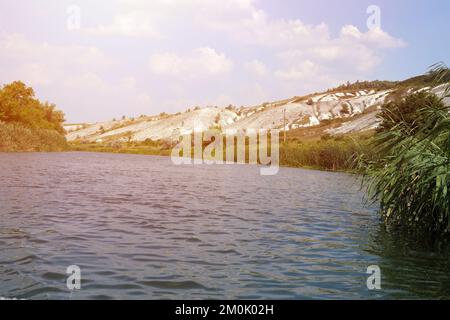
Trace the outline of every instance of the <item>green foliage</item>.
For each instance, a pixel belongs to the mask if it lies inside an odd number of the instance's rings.
[[[376,80],[374,81],[357,81],[353,83],[348,82],[337,87],[330,89],[329,89],[325,92],[330,93],[348,91],[372,90],[384,90],[391,89],[396,86],[397,82],[389,81],[384,81]]]
[[[450,73],[446,71],[447,67],[442,63],[436,63],[430,67],[430,71],[425,74],[413,77],[400,82],[396,86],[397,88],[402,87],[409,87],[407,88],[416,87],[433,86],[442,84],[450,82]]]
[[[145,139],[142,143],[143,145],[153,147],[157,147],[161,144],[159,143],[161,142],[153,140],[149,138]]]
[[[141,142],[123,143],[119,141],[111,141],[103,143],[90,143],[86,141],[82,141],[72,142],[69,145],[70,150],[74,151],[93,152],[123,153],[131,154],[154,155],[169,156],[171,153],[171,148],[174,146],[169,146],[166,142],[162,141],[152,141],[151,139],[147,139]]]
[[[441,63],[437,63],[431,67],[428,73],[414,77],[401,81],[382,81],[378,80],[372,81],[357,81],[353,83],[348,82],[339,86],[327,90],[326,92],[331,93],[351,91],[370,90],[387,90],[391,89],[395,91],[402,91],[403,89],[418,88],[437,85],[449,82],[450,80],[450,73],[445,72],[446,67],[442,68],[443,64]]]
[[[395,127],[401,125],[406,130],[410,130],[412,134],[423,127],[428,120],[423,117],[428,115],[419,111],[423,108],[443,108],[444,106],[442,100],[435,95],[430,94],[426,91],[422,91],[407,96],[399,101],[392,101],[383,106],[382,110],[379,117],[382,121],[378,129],[379,132],[391,130]]]
[[[397,104],[385,106],[381,114],[382,126],[380,131],[374,137],[374,152],[380,155],[378,159],[370,161],[362,157],[360,163],[367,179],[369,194],[373,200],[380,199],[381,213],[386,226],[400,226],[412,232],[430,235],[448,235],[450,231],[450,128],[450,107],[444,104],[443,100],[430,93],[413,94]],[[448,73],[448,69],[441,65],[435,74]],[[404,115],[394,113],[402,111],[406,112]]]
[[[64,113],[55,109],[55,105],[47,103],[41,103],[35,96],[33,89],[27,86],[19,80],[10,84],[3,86],[0,90],[0,151],[43,151],[62,150],[66,148],[66,141],[64,137],[65,132],[62,125],[64,121]]]
[[[363,136],[354,138],[348,137],[333,137],[329,135],[323,135],[320,140],[306,141],[292,141],[280,146],[280,164],[284,166],[299,167],[308,167],[312,168],[336,171],[350,171],[355,169],[355,160],[361,152],[369,155],[370,151],[368,147],[371,138]]]
[[[0,123],[0,152],[31,151],[62,151],[66,150],[68,146],[65,137],[54,130],[44,129],[33,129],[18,123]]]
[[[17,81],[4,86],[0,90],[0,121],[7,123],[19,123],[27,127],[35,129],[45,129],[54,130],[64,135],[64,131],[62,124],[64,121],[64,115],[62,112],[55,109],[55,105],[47,103],[41,103],[35,96],[33,89],[26,86],[23,82]]]

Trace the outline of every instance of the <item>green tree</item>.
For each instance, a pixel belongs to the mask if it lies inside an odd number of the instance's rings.
[[[64,114],[56,109],[55,105],[47,103],[41,103],[35,96],[34,90],[30,87],[28,87],[22,82],[17,81],[6,85],[0,89],[0,121],[7,123],[19,123],[29,128],[42,129],[51,129],[63,134],[64,130],[62,124],[64,121]]]

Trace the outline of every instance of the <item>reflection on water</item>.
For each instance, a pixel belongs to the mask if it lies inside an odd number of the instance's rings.
[[[275,176],[260,176],[257,167],[243,165],[201,166],[173,166],[169,158],[145,156],[85,153],[0,154],[0,296],[39,299],[102,299],[115,298],[134,299],[223,298],[227,299],[378,298],[448,298],[450,289],[447,273],[450,260],[448,251],[432,249],[386,232],[380,227],[375,207],[363,208],[359,182],[352,175],[284,168]],[[366,268],[373,264],[379,265],[382,273],[382,291],[368,291],[366,285]],[[66,268],[71,265],[81,266],[82,289],[71,293],[66,287]]]
[[[450,278],[449,274],[450,266],[450,247],[448,242],[443,242],[428,240],[429,241],[421,240],[397,231],[388,232],[381,226],[371,233],[367,247],[367,252],[373,255],[379,256],[379,264],[383,266],[384,287],[390,291],[390,298],[397,298],[450,299]]]

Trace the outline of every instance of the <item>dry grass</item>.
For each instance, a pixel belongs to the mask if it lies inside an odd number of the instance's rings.
[[[32,129],[17,123],[0,123],[0,152],[43,151],[62,151],[67,150],[68,146],[65,137],[54,130],[42,129]]]

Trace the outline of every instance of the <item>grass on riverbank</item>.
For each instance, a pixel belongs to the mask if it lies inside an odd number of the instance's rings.
[[[65,137],[54,130],[35,128],[30,128],[18,123],[0,123],[0,152],[27,152],[38,151],[42,152],[47,151],[64,151],[68,150],[68,145]]]
[[[289,137],[286,143],[280,142],[280,166],[297,167],[334,171],[351,171],[355,169],[355,160],[360,153],[370,154],[370,143],[373,133],[371,132],[365,132],[351,135],[341,136],[335,136],[323,135],[319,137],[304,139],[300,139],[297,137]],[[152,141],[148,140],[143,142],[120,142],[100,143],[74,142],[70,143],[70,150],[74,151],[95,152],[122,153],[132,154],[151,155],[170,156],[172,151],[172,145],[164,141]],[[247,160],[248,158],[248,144],[247,146]]]
[[[118,153],[135,154],[148,155],[152,155],[169,156],[171,153],[171,148],[164,144],[159,142],[154,142],[150,145],[144,142],[132,142],[128,143],[126,142],[104,143],[96,143],[94,142],[90,143],[71,142],[69,145],[71,151],[94,152]]]
[[[292,139],[281,145],[280,150],[280,163],[283,166],[296,167],[302,167],[333,171],[352,171],[356,169],[356,162],[358,155],[363,153],[367,155],[371,154],[370,144],[372,140],[373,132],[364,132],[356,134],[341,136],[334,136],[324,135],[320,138],[304,140],[298,139]]]

